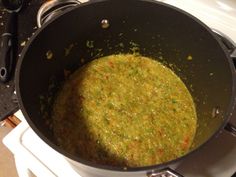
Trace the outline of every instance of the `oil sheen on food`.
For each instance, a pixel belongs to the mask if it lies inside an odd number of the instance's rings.
[[[197,120],[195,106],[192,98],[187,88],[178,76],[170,69],[159,62],[143,56],[127,54],[120,54],[118,55],[112,55],[97,59],[85,65],[73,73],[64,84],[58,94],[53,107],[53,124],[55,137],[58,145],[68,152],[88,161],[104,165],[135,167],[158,164],[175,159],[187,153],[193,141],[196,129]]]

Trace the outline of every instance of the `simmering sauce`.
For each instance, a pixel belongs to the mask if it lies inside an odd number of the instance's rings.
[[[158,164],[172,160],[187,153],[192,143],[195,133],[197,120],[195,106],[192,98],[186,86],[174,72],[159,62],[146,57],[128,54],[121,54],[117,55],[112,55],[97,59],[85,65],[73,73],[65,83],[59,92],[53,107],[53,122],[54,132],[58,145],[68,152],[91,162],[105,165],[134,167]]]

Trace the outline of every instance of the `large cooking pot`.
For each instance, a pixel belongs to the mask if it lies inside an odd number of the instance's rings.
[[[49,145],[54,149],[66,157],[78,168],[80,173],[92,176],[144,176],[153,172],[153,170],[160,170],[173,165],[183,160],[194,151],[201,148],[207,142],[219,133],[226,126],[229,130],[234,128],[228,122],[232,115],[235,98],[234,66],[224,47],[213,33],[208,27],[192,16],[174,7],[158,2],[146,0],[129,0],[125,1],[113,0],[101,1],[85,3],[67,11],[38,30],[24,49],[17,66],[16,75],[16,89],[20,107],[26,119],[33,130]],[[54,97],[59,87],[65,79],[65,73],[72,72],[86,63],[100,56],[121,53],[132,53],[137,51],[142,55],[157,59],[164,64],[174,70],[177,75],[183,80],[193,96],[196,105],[198,120],[197,132],[194,141],[194,146],[190,152],[185,156],[163,164],[134,168],[126,168],[98,165],[82,159],[78,156],[74,156],[55,145],[52,127],[50,126],[50,112]],[[66,120],[62,124],[66,124]]]

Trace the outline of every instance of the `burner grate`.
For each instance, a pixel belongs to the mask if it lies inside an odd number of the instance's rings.
[[[41,6],[37,14],[37,26],[40,27],[51,19],[54,18],[59,15],[64,11],[67,9],[71,8],[79,4],[81,4],[81,2],[77,0],[52,0],[48,1]]]

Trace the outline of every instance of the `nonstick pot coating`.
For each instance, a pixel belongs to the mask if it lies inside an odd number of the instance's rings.
[[[17,91],[21,108],[28,122],[35,132],[46,142],[54,148],[69,157],[77,161],[83,161],[78,157],[71,156],[53,144],[53,134],[50,125],[50,112],[53,99],[58,88],[63,82],[65,78],[65,72],[72,72],[84,64],[98,57],[112,54],[137,52],[142,55],[147,56],[162,62],[167,66],[174,70],[177,75],[182,79],[190,91],[194,99],[196,106],[198,118],[198,126],[193,148],[194,150],[207,141],[217,132],[218,132],[227,121],[232,107],[233,84],[232,73],[232,64],[222,47],[213,34],[205,25],[191,16],[177,9],[164,4],[150,1],[139,1],[130,0],[126,1],[100,1],[93,3],[87,3],[67,12],[38,30],[36,34],[25,48],[17,68]],[[104,20],[110,24],[105,27],[100,23]],[[61,123],[66,125],[66,121]]]

